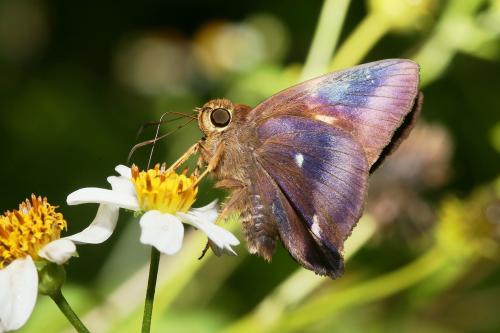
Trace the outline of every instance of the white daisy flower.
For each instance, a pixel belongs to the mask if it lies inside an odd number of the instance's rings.
[[[91,188],[80,189],[68,195],[67,200],[68,205],[74,205],[86,203],[101,203],[99,210],[114,211],[122,208],[136,212],[145,212],[140,218],[141,235],[140,242],[147,245],[152,245],[162,253],[170,255],[177,253],[181,249],[184,233],[183,223],[191,225],[205,233],[213,244],[222,252],[236,254],[231,247],[239,244],[238,239],[230,232],[214,223],[217,219],[218,215],[215,201],[204,207],[198,208],[190,208],[195,200],[198,189],[195,185],[197,177],[193,175],[188,176],[165,170],[158,165],[147,171],[141,171],[135,166],[131,168],[119,164],[115,169],[120,176],[111,176],[107,179],[113,189]],[[74,242],[99,243],[105,241],[114,231],[118,217],[117,212],[116,215],[107,213],[106,218],[95,219],[90,226],[78,234],[71,237]]]
[[[76,252],[76,247],[73,241],[67,238],[60,238],[61,231],[67,229],[67,223],[61,213],[56,212],[56,207],[49,204],[46,198],[38,197],[32,195],[31,200],[27,200],[19,205],[19,209],[5,212],[0,218],[0,333],[18,329],[26,322],[32,312],[37,299],[39,278],[35,262],[46,260],[61,265],[70,259]]]

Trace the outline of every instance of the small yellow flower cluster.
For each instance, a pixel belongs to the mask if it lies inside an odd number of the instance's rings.
[[[57,206],[51,206],[45,198],[31,194],[31,201],[27,199],[19,205],[19,209],[5,212],[3,216],[0,216],[0,269],[5,267],[11,262],[16,259],[25,257],[29,255],[35,260],[39,258],[38,251],[45,245],[52,241],[60,238],[61,231],[67,229],[67,223],[61,213],[56,212]]]
[[[157,164],[154,168],[146,171],[139,171],[138,166],[132,165],[132,180],[135,187],[139,204],[142,210],[157,210],[163,213],[187,212],[194,202],[199,188],[195,185],[197,178],[194,174],[188,177],[184,174],[178,174],[172,171],[165,171],[165,168]]]

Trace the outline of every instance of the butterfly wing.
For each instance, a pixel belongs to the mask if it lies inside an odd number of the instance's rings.
[[[280,237],[286,248],[299,263],[319,274],[335,277],[340,275],[343,267],[342,256],[343,243],[361,216],[369,172],[375,169],[384,157],[394,149],[410,130],[420,109],[421,97],[418,92],[419,69],[417,64],[409,60],[393,59],[366,64],[316,78],[287,89],[271,97],[249,112],[246,118],[257,130],[259,145],[254,154],[260,173],[253,180],[254,192],[261,196],[270,216],[274,220]]]
[[[278,185],[271,177],[260,163],[257,161],[250,192],[257,194],[262,207],[261,212],[269,218],[272,223],[276,226],[283,243],[292,257],[304,267],[314,271],[318,274],[330,276],[332,279],[340,276],[343,271],[343,265],[342,256],[338,250],[333,246],[328,247],[318,240],[316,236],[311,232]],[[268,247],[274,252],[274,244],[267,243],[269,238],[260,236],[257,246],[256,252],[266,257]]]
[[[282,115],[292,115],[311,118],[342,129],[351,134],[353,138],[361,145],[370,167],[374,166],[381,156],[385,148],[407,134],[412,125],[420,106],[418,89],[419,83],[419,66],[412,61],[403,59],[391,59],[366,64],[354,67],[341,71],[332,73],[310,80],[287,89],[271,97],[253,109],[247,119],[254,121],[257,127],[271,117]],[[391,149],[386,149],[384,153],[389,153]]]
[[[336,128],[320,121],[296,116],[271,117],[258,128],[258,136],[262,145],[255,151],[256,161],[266,173],[267,181],[273,183],[274,188],[270,190],[259,184],[255,190],[262,197],[268,197],[264,201],[276,223],[280,238],[293,257],[305,267],[313,270],[319,274],[337,277],[342,273],[342,255],[343,243],[360,217],[363,205],[369,168],[362,147],[350,134],[341,128]]]

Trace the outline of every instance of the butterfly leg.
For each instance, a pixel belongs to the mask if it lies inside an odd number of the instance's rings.
[[[241,211],[241,204],[247,193],[245,184],[238,180],[232,179],[224,179],[218,182],[213,186],[216,188],[222,188],[230,191],[231,193],[230,197],[223,204],[222,210],[216,222],[214,223],[218,224],[231,214],[231,213]]]
[[[199,171],[201,168],[203,164],[203,160],[202,156],[199,156],[197,162],[196,166],[193,172],[193,175],[197,177],[199,177]]]
[[[167,169],[167,172],[173,171],[180,167],[183,163],[184,164],[187,159],[198,151],[200,143],[201,142],[197,142],[188,149],[182,156]]]
[[[201,260],[206,254],[208,250],[211,246],[210,244],[210,240],[208,240],[203,250],[202,251],[201,255],[198,258],[198,260]]]
[[[226,179],[216,183],[215,186],[217,188],[223,188],[230,189],[232,193],[230,199],[224,203],[223,208],[219,216],[215,222],[215,224],[219,224],[227,218],[231,213],[235,212],[239,212],[239,207],[243,198],[247,195],[246,188],[241,182],[236,180],[230,179]],[[205,247],[202,252],[202,253],[198,259],[202,259],[205,255],[209,248],[211,248],[215,255],[219,256],[222,254],[220,250],[212,244],[210,240],[208,240]]]
[[[214,155],[213,156],[210,160],[207,167],[192,186],[196,186],[208,173],[214,170],[217,166],[221,158],[224,151],[224,145],[222,142],[217,148]]]

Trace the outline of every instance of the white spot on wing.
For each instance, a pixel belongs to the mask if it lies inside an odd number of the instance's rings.
[[[337,118],[332,116],[328,116],[319,114],[314,116],[314,119],[330,124],[334,124],[337,120]]]
[[[297,153],[295,156],[295,160],[297,165],[301,168],[304,161],[304,157],[301,153]]]
[[[313,223],[311,227],[312,232],[317,236],[319,237],[321,232],[321,229],[320,229],[318,216],[316,214],[314,215],[313,216]]]

